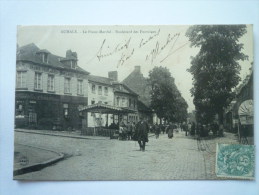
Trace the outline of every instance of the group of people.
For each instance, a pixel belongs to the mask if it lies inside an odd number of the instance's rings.
[[[166,124],[159,124],[159,126],[156,122],[154,125],[152,125],[150,129],[151,129],[151,132],[155,133],[156,139],[158,139],[160,134],[162,133],[165,134],[165,133],[168,134],[168,138],[170,138],[170,140],[173,136],[173,132],[177,129],[177,125],[172,123],[171,121],[170,123],[165,125]]]
[[[188,136],[189,134],[192,135],[204,136],[206,133],[208,129],[212,131],[214,135],[218,134],[219,130],[218,124],[202,125],[198,122],[197,125],[193,122],[185,123],[187,122],[179,123],[174,123],[170,122],[165,124],[158,124],[156,123],[152,125],[149,125],[147,121],[142,118],[141,117],[139,123],[131,122],[127,124],[123,122],[117,125],[113,123],[108,127],[112,129],[117,129],[119,135],[119,139],[122,140],[133,140],[138,142],[141,151],[145,151],[145,146],[148,141],[148,133],[151,132],[155,134],[156,139],[158,139],[160,134],[167,134],[169,139],[172,139],[174,135],[174,132],[181,131],[185,131],[185,135]]]
[[[208,136],[211,131],[214,136],[223,136],[223,128],[222,124],[221,126],[216,122],[209,124],[205,124],[197,123],[196,128],[196,134],[199,136],[203,137]]]
[[[140,148],[141,151],[145,151],[145,146],[147,141],[148,143],[148,133],[150,130],[148,123],[144,118],[140,118],[140,120],[138,123],[132,122],[131,122],[127,124],[122,121],[121,122],[117,124],[113,123],[107,128],[111,129],[115,129],[116,130],[115,133],[118,133],[118,139],[121,140],[131,140],[138,141]]]

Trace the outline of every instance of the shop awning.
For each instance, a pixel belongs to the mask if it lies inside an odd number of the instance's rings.
[[[126,108],[118,107],[110,105],[99,103],[95,104],[94,104],[82,107],[83,108],[79,108],[79,111],[82,112],[90,112],[95,113],[112,114],[123,114],[134,113],[137,111]]]

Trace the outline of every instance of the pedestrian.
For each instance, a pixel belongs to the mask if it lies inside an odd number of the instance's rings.
[[[132,132],[133,124],[131,121],[129,124],[128,122],[127,129],[127,140],[131,140],[132,138]]]
[[[184,121],[183,126],[184,127],[182,127],[185,132],[185,136],[189,135],[188,134],[188,127],[186,123]]]
[[[157,123],[154,125],[154,127],[156,138],[157,140],[159,138],[160,130],[160,128]]]
[[[188,131],[187,136],[190,131],[191,133],[191,125],[192,127],[191,122],[189,122],[188,125]]]
[[[159,124],[160,132],[162,132],[164,134],[165,133],[165,129],[163,124],[161,123]]]
[[[172,122],[170,122],[168,128],[167,126],[168,138],[171,139],[173,138],[173,132],[175,127]]]
[[[199,123],[197,123],[196,133],[198,141],[199,140],[200,140],[201,135],[201,131],[202,125]]]
[[[148,135],[149,127],[146,121],[142,118],[140,118],[140,120],[136,125],[136,136],[140,149],[140,151],[145,151],[145,145],[147,141],[148,143]]]
[[[195,128],[196,130],[195,123],[193,121],[191,127],[191,133],[190,131],[191,135],[195,135]]]

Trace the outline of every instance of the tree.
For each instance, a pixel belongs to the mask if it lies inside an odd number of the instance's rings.
[[[168,69],[164,67],[155,67],[154,69],[149,72],[149,77],[148,81],[151,86],[151,107],[156,113],[159,118],[163,118],[170,121],[178,122],[185,121],[187,117],[187,108],[188,106],[186,102],[182,97],[174,82],[174,79]]]
[[[239,73],[241,68],[239,62],[241,60],[246,60],[248,57],[241,52],[243,44],[239,43],[239,38],[243,36],[246,32],[246,25],[198,25],[190,27],[187,31],[186,35],[191,43],[191,47],[199,47],[200,49],[199,53],[194,57],[192,57],[190,70],[188,70],[193,76],[193,88],[191,89],[191,93],[194,98],[194,102],[197,112],[198,119],[208,122],[218,113],[220,125],[223,121],[223,109],[233,97],[232,89],[237,86],[240,80]]]

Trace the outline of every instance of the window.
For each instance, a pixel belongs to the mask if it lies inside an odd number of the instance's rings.
[[[116,101],[117,105],[118,107],[120,103],[120,98],[118,97],[116,98],[117,102]]]
[[[131,107],[131,97],[129,100],[129,107]]]
[[[104,89],[104,93],[107,97],[108,95],[108,87],[105,87]]]
[[[98,94],[101,95],[102,95],[102,86],[98,86]]]
[[[54,91],[54,75],[48,75],[47,88],[48,91]]]
[[[77,64],[78,63],[74,60],[71,60],[70,63],[71,69],[75,69]]]
[[[29,123],[36,123],[37,121],[37,114],[34,112],[29,112]]]
[[[26,88],[26,72],[24,71],[18,71],[17,73],[16,84],[16,88]]]
[[[122,101],[122,107],[125,107],[125,98],[123,96]]]
[[[44,63],[48,63],[48,54],[46,53],[42,53],[42,60]]]
[[[37,73],[36,71],[35,76],[34,85],[34,89],[41,90],[42,88],[42,73]]]
[[[68,118],[68,104],[63,104],[64,113],[64,117],[67,118]]]
[[[96,88],[94,84],[92,84],[92,93],[95,93],[96,92]]]
[[[78,80],[77,85],[77,94],[79,95],[83,95],[83,80]]]
[[[24,103],[23,101],[17,101],[16,104],[16,116],[24,116],[24,105],[23,107]]]
[[[95,101],[93,100],[92,99],[91,104],[95,104]]]
[[[70,93],[70,91],[71,79],[69,78],[65,78],[65,83],[64,88],[65,86],[64,91],[66,93]]]

